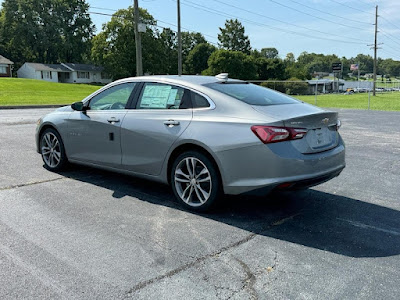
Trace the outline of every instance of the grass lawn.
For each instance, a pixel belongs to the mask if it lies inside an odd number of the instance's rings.
[[[54,83],[38,80],[10,78],[0,78],[0,106],[21,105],[69,104],[81,100],[101,87],[98,86],[79,84],[72,84]],[[350,95],[336,94],[318,95],[317,102],[317,106],[324,107],[339,108],[362,109],[368,109],[368,93],[359,93]],[[370,108],[374,110],[395,110],[400,111],[400,92],[388,92],[386,93],[378,93],[376,97],[371,96]],[[315,104],[315,95],[294,97],[311,104]]]
[[[38,80],[13,78],[0,78],[0,106],[23,105],[38,105],[61,104],[69,104],[81,100],[101,87],[99,86],[80,84],[55,83]]]
[[[324,107],[338,108],[361,109],[368,109],[368,93],[358,93],[349,95],[338,94],[318,95],[317,100],[317,106]],[[375,110],[381,110],[400,111],[400,92],[388,92],[386,93],[377,93],[377,96],[373,97],[371,92],[370,109]],[[296,98],[311,104],[315,105],[315,95],[311,96],[295,96]]]

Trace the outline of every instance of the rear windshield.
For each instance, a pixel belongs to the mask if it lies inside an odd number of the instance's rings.
[[[218,91],[237,99],[251,105],[266,106],[271,105],[288,104],[292,104],[299,103],[299,101],[286,95],[267,88],[252,84],[240,83],[211,83],[204,85],[210,88]]]

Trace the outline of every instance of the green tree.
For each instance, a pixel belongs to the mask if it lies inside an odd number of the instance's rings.
[[[183,32],[181,33],[182,47],[182,58],[184,62],[189,53],[196,45],[200,44],[207,43],[206,39],[204,37],[201,33],[197,32]]]
[[[363,74],[368,73],[372,73],[373,71],[373,57],[369,55],[359,54],[356,56],[357,57],[350,59],[356,63],[359,63],[360,73]]]
[[[46,63],[54,63],[62,61],[73,62],[84,62],[88,57],[90,46],[90,41],[93,35],[94,27],[89,16],[88,11],[89,5],[83,0],[67,0],[63,1],[55,0],[5,0],[2,4],[0,16],[0,43],[3,47],[3,51],[7,53],[10,58],[15,61],[17,66],[27,61]]]
[[[225,28],[219,28],[221,32],[218,36],[219,44],[223,49],[235,51],[240,51],[246,54],[250,54],[251,50],[250,42],[249,38],[245,34],[245,30],[242,24],[236,19],[230,19],[225,22]]]
[[[290,78],[289,78],[287,83],[286,84],[286,90],[285,92],[290,95],[304,95],[308,93],[308,83],[301,80],[297,78],[292,78],[294,77]]]
[[[158,38],[161,43],[162,54],[163,58],[163,68],[164,73],[169,74],[177,74],[178,62],[177,41],[177,37],[174,31],[168,28],[164,28]]]
[[[245,54],[239,51],[233,51],[221,49],[212,53],[208,61],[208,69],[201,73],[204,75],[216,75],[220,73],[229,73],[229,77],[233,78],[244,79],[254,79],[257,77],[256,66],[253,57]]]
[[[296,61],[295,58],[294,54],[292,52],[288,52],[284,60],[285,65],[288,66],[294,65]]]
[[[400,76],[400,63],[399,61],[395,61],[392,59],[385,59],[379,64],[378,64],[380,71],[380,73],[384,74],[388,77],[396,76]]]
[[[135,51],[134,18],[134,8],[130,7],[127,9],[122,9],[117,11],[113,16],[109,22],[103,25],[103,30],[94,38],[92,43],[91,58],[96,63],[104,66],[113,79],[128,77],[136,75],[136,56]],[[156,36],[157,32],[154,32],[151,25],[156,24],[154,19],[145,9],[139,9],[140,22],[148,24],[146,32],[141,33],[143,59],[143,71],[158,74],[166,72],[165,67],[163,48],[164,46]]]
[[[201,74],[201,72],[207,69],[208,65],[208,60],[211,55],[215,50],[216,52],[216,47],[213,46],[207,43],[200,43],[195,46],[189,53],[187,57],[184,65],[185,69],[185,73],[190,74]]]
[[[261,50],[261,54],[263,57],[272,59],[279,58],[279,53],[277,49],[272,47],[270,48],[262,48]]]
[[[289,94],[292,95],[304,95],[308,93],[308,83],[305,82],[297,78],[291,78],[286,81],[288,82],[265,82],[261,83],[261,87],[262,86],[279,91],[283,93]]]
[[[258,78],[263,80],[272,79],[282,80],[286,79],[285,65],[284,64],[282,60],[277,58],[272,58],[260,57],[255,60],[255,61],[257,68],[257,70]]]

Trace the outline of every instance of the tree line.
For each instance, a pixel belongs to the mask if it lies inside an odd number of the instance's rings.
[[[121,9],[114,13],[109,22],[105,23],[99,33],[95,35],[96,29],[90,18],[88,2],[81,0],[4,0],[0,12],[0,54],[14,61],[16,69],[25,62],[52,63],[68,62],[79,63],[91,63],[104,66],[113,79],[135,76],[136,68],[134,24],[134,8]],[[284,58],[280,57],[277,49],[273,47],[266,47],[259,50],[252,48],[244,27],[237,19],[226,20],[224,27],[219,28],[218,45],[210,44],[200,32],[182,32],[183,74],[192,74],[215,75],[222,72],[228,72],[232,78],[255,80],[308,80],[314,72],[331,72],[332,62],[342,62],[345,77],[350,71],[350,65],[358,63],[362,74],[373,72],[373,58],[369,55],[361,54],[351,58],[303,52],[296,58],[293,53],[288,53]],[[141,33],[143,60],[143,72],[150,74],[177,74],[178,62],[177,33],[169,28],[160,28],[151,14],[146,9],[139,9],[140,22],[148,25],[146,31]],[[400,77],[400,62],[392,59],[378,59],[378,74]]]

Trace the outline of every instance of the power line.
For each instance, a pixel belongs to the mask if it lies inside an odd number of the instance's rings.
[[[388,23],[395,27],[396,28],[400,30],[400,27],[399,27],[385,18],[381,15],[380,14],[380,18],[384,20]]]
[[[397,48],[397,49],[389,45],[385,44],[385,46],[390,48],[391,49],[396,51],[400,51],[400,49]],[[382,48],[381,47],[381,49],[382,49]]]
[[[235,18],[243,21],[244,22],[256,25],[261,27],[265,27],[281,32],[283,32],[306,37],[313,39],[334,41],[342,43],[362,45],[361,44],[360,42],[345,41],[323,37],[318,37],[313,35],[297,32],[290,30],[284,29],[277,27],[258,22],[252,21],[244,18],[229,14],[213,9],[209,9],[190,1],[186,0],[184,0],[183,4],[191,7],[222,16],[231,18]],[[171,0],[174,1],[176,0]]]
[[[91,9],[92,8],[109,11],[117,12],[119,10],[106,8],[96,7],[92,7],[91,5]],[[171,23],[156,19],[153,19],[157,22],[163,23],[169,25],[176,27],[178,26],[176,25]],[[209,34],[200,33],[203,35],[214,39],[219,39],[216,36],[208,35]],[[199,32],[187,28],[181,27],[181,28],[191,32]],[[108,16],[113,16],[113,15],[101,13],[94,13],[96,14],[100,14]],[[165,27],[160,26],[160,27],[165,28]]]
[[[388,34],[387,35],[384,31],[380,30],[380,31],[384,36],[392,41],[397,44],[400,45],[400,42],[398,42],[394,39]]]
[[[343,6],[344,6],[351,9],[361,12],[372,15],[373,15],[375,14],[361,9],[350,6],[342,2],[341,2],[334,0],[330,0],[330,1],[340,5]]]
[[[298,4],[304,7],[306,7],[311,10],[317,11],[321,13],[325,14],[338,18],[343,19],[347,21],[349,21],[366,25],[372,25],[372,23],[365,22],[356,20],[354,20],[341,16],[315,8],[304,4],[297,1],[292,0],[288,0],[294,3]]]
[[[352,26],[333,21],[310,14],[300,10],[287,5],[286,5],[274,0],[267,0],[281,6],[297,12],[314,18],[319,19],[323,21],[338,25],[349,28],[351,28],[359,30],[364,30],[363,28]]]
[[[107,16],[122,18],[124,18],[121,16],[117,16],[117,15],[98,12],[96,12],[90,11],[87,13],[92,14]],[[162,26],[155,24],[149,24],[147,25],[152,26],[164,29],[169,29],[174,32],[177,33],[177,31],[167,27]],[[156,22],[159,23],[157,22],[163,23],[176,27],[177,25],[163,21],[155,19]],[[194,31],[187,28],[181,27],[181,28],[191,32],[196,32],[198,31]],[[211,44],[218,46],[218,44],[213,42],[207,41]],[[208,36],[217,39],[217,37],[211,36],[201,33],[202,34],[205,36]]]
[[[348,37],[332,33],[325,32],[307,27],[300,25],[294,24],[271,17],[260,14],[243,8],[235,6],[235,5],[218,0],[214,0],[212,1],[217,2],[223,4],[227,6],[236,8],[236,9],[250,13],[261,17],[279,22],[284,24],[301,28],[308,30],[312,32],[317,32],[326,35],[334,36],[351,39],[352,40],[358,40],[364,43],[369,43],[365,41],[357,38],[352,37]]]
[[[113,9],[105,8],[98,7],[90,6],[90,8],[104,10],[108,11],[112,11],[116,12],[118,10]]]
[[[396,54],[392,52],[388,51],[384,49],[381,49],[381,51],[385,52],[393,56],[393,58],[398,58],[396,59],[400,60],[400,57],[398,55],[400,54]]]

